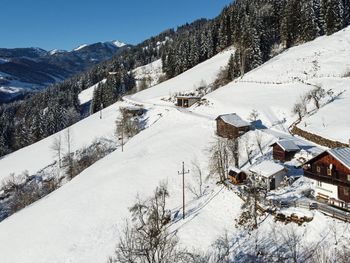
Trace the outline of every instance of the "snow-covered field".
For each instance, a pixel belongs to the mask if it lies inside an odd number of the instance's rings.
[[[342,127],[340,137],[349,132],[350,127],[344,124],[348,117],[345,113],[333,116],[336,109],[349,112],[347,79],[340,78],[346,72],[350,29],[328,37],[323,37],[305,45],[287,51],[261,67],[247,74],[242,78],[206,96],[210,105],[194,106],[189,110],[179,110],[161,99],[176,93],[192,91],[203,81],[211,85],[221,67],[226,65],[234,49],[230,49],[172,79],[129,97],[122,103],[118,102],[103,111],[103,118],[99,120],[99,113],[93,115],[74,125],[70,129],[73,136],[73,150],[89,144],[97,137],[113,137],[119,106],[134,102],[144,104],[147,109],[148,127],[125,144],[124,153],[119,149],[96,163],[59,189],[0,223],[0,261],[13,263],[80,262],[104,262],[112,254],[125,220],[129,215],[128,208],[134,203],[136,195],[147,198],[160,182],[167,182],[170,193],[169,206],[173,213],[181,212],[181,179],[178,173],[183,161],[190,170],[192,161],[197,160],[204,172],[208,172],[208,148],[215,138],[215,123],[213,119],[219,114],[235,112],[245,119],[254,108],[260,113],[259,117],[267,128],[263,133],[264,149],[267,153],[269,143],[281,137],[289,137],[287,127],[297,119],[290,113],[295,101],[313,87],[293,79],[293,75],[311,81],[318,81],[323,85],[339,90],[346,89],[342,97],[323,108],[308,119],[310,130],[316,130],[324,114],[329,122],[333,117],[332,127]],[[236,245],[243,250],[252,248],[254,240],[243,230],[235,227],[235,220],[239,214],[242,201],[232,192],[215,185],[213,181],[208,180],[207,195],[197,200],[187,191],[188,216],[186,220],[174,221],[171,229],[177,232],[181,244],[191,249],[208,250],[211,243],[226,230],[239,241]],[[13,172],[17,174],[25,170],[33,173],[55,161],[50,147],[55,135],[0,159],[0,181]],[[305,242],[312,242],[320,240],[330,233],[330,227],[336,223],[318,212],[312,212],[314,220],[296,231],[304,232]],[[274,222],[269,216],[260,226],[258,232],[265,239],[274,228],[279,232],[293,226]],[[339,233],[349,236],[346,223],[336,222]],[[326,72],[337,78],[333,81],[326,76]],[[313,77],[306,78],[305,70]],[[192,172],[186,178],[191,181]],[[308,143],[299,138],[301,144]],[[89,98],[86,93],[81,99]],[[252,132],[246,136],[254,136]]]

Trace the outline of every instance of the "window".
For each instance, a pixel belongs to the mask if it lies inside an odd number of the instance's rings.
[[[316,168],[317,173],[320,173],[321,172],[321,168],[322,167],[318,166]]]
[[[317,181],[316,185],[319,187],[322,187],[322,182],[318,181]]]
[[[348,188],[344,188],[343,192],[344,190],[344,195],[348,196],[349,194],[349,189]]]
[[[350,181],[350,174],[347,175],[347,180]]]
[[[328,176],[332,176],[332,169],[331,168],[327,168],[327,174]]]

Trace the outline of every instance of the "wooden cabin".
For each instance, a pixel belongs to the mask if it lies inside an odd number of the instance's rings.
[[[294,157],[296,153],[300,151],[300,148],[291,140],[280,140],[269,146],[272,147],[273,147],[273,158],[274,160],[278,160],[282,162],[291,161]]]
[[[350,210],[350,148],[347,147],[343,148],[338,148],[327,150],[305,163],[303,167],[304,169],[304,176],[310,178],[314,184],[316,197],[321,200],[335,206]]]
[[[236,113],[231,113],[233,114],[229,114],[221,115],[216,118],[217,128],[217,135],[221,137],[231,139],[235,139],[239,137],[247,132],[251,129],[251,124],[241,119]]]
[[[247,174],[243,171],[237,168],[230,168],[229,171],[228,175],[228,179],[234,184],[236,185],[241,184],[245,182],[247,178]]]
[[[251,168],[250,169],[251,174],[253,181],[257,181],[264,185],[268,191],[273,190],[279,187],[283,181],[286,174],[287,174],[288,170],[283,166],[272,161],[264,161],[259,164]]]
[[[177,101],[177,104],[175,104],[179,107],[183,107],[186,108],[190,107],[199,101],[200,101],[201,98],[200,97],[192,96],[178,96],[176,97]]]

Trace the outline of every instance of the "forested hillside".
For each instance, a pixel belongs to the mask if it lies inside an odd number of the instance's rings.
[[[106,78],[106,83],[96,92],[92,102],[92,113],[98,111],[102,107],[107,107],[119,99],[127,92],[133,92],[135,84],[131,70],[139,66],[147,64],[161,57],[163,64],[163,70],[166,74],[167,78],[171,78],[206,60],[229,46],[234,45],[237,50],[230,60],[227,69],[226,79],[229,81],[257,67],[275,55],[290,47],[312,40],[318,36],[325,34],[331,34],[347,26],[350,21],[350,0],[308,0],[304,1],[294,0],[238,0],[224,8],[220,15],[212,20],[201,19],[192,23],[180,27],[176,30],[170,29],[145,41],[138,45],[122,52],[110,60],[98,65],[91,70],[46,90],[22,101],[0,107],[0,156],[11,152],[42,139],[72,124],[81,118],[80,107],[78,100],[78,93]]]

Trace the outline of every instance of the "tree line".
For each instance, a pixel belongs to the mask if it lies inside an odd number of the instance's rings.
[[[162,59],[163,70],[167,78],[171,78],[210,58],[219,52],[232,45],[236,48],[235,54],[231,57],[220,83],[226,83],[257,67],[272,57],[281,50],[312,40],[324,34],[330,35],[350,24],[350,0],[307,0],[303,1],[295,0],[238,0],[225,7],[219,16],[212,20],[200,19],[192,23],[181,26],[176,29],[169,29],[135,46],[130,47],[109,60],[101,63],[90,70],[58,84],[50,86],[44,91],[31,95],[24,100],[0,106],[0,156],[4,155],[36,142],[73,124],[84,116],[79,105],[78,94],[82,91],[106,79],[106,83],[101,83],[95,91],[90,109],[91,114],[114,103],[127,92],[135,92],[135,81],[132,75],[132,69],[152,62],[158,59]]]

